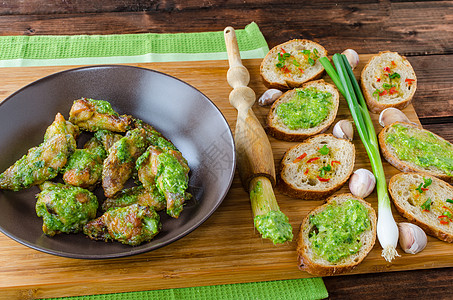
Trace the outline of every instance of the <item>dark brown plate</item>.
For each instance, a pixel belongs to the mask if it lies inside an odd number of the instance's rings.
[[[26,153],[28,149],[41,143],[45,130],[52,122],[57,112],[61,112],[67,119],[72,102],[80,97],[108,100],[119,114],[129,114],[151,124],[173,142],[187,159],[191,169],[189,188],[194,197],[189,201],[178,219],[169,218],[165,213],[161,213],[162,231],[150,242],[133,247],[114,242],[92,241],[82,234],[60,234],[50,238],[42,233],[42,220],[35,215],[35,194],[39,192],[38,188],[34,187],[18,192],[0,190],[0,229],[5,235],[31,248],[56,255],[74,258],[96,259],[122,257],[146,252],[169,244],[183,237],[201,225],[219,206],[228,192],[234,175],[235,163],[234,143],[231,131],[224,117],[215,105],[202,93],[188,84],[171,76],[148,69],[128,66],[93,66],[68,70],[45,77],[26,86],[10,96],[0,104],[0,173]]]

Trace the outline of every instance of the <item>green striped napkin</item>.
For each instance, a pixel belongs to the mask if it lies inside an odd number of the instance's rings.
[[[308,279],[301,279],[278,281],[221,285],[199,287],[183,288],[137,292],[84,296],[65,298],[52,298],[52,300],[116,300],[134,300],[138,299],[145,300],[157,299],[162,300],[217,300],[221,299],[242,300],[300,300],[323,299],[328,297],[327,291],[321,278],[310,278]]]
[[[129,63],[213,60],[228,59],[222,30],[215,32],[161,34],[152,33],[119,35],[87,35],[65,36],[0,36],[0,67],[43,66]],[[256,23],[251,23],[241,30],[235,30],[242,59],[263,58],[269,50],[268,46]]]
[[[179,61],[222,60],[227,58],[223,30],[214,32],[161,34],[95,35],[61,36],[0,36],[0,67],[76,65]],[[319,299],[326,298],[328,294],[321,277],[291,280],[223,285],[124,293],[63,298],[58,299],[79,299],[100,300],[109,299],[118,300],[141,299],[187,299],[191,300],[218,299],[289,299]],[[251,23],[243,29],[235,30],[242,59],[263,58],[269,50],[267,43],[256,23]]]

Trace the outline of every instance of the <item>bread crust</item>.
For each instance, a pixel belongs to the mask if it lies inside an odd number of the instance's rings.
[[[297,240],[297,251],[298,267],[302,270],[318,276],[330,276],[347,272],[353,269],[359,265],[372,249],[376,240],[376,228],[377,218],[374,210],[371,205],[361,198],[353,196],[352,194],[347,193],[345,194],[334,195],[327,199],[325,204],[317,207],[311,211],[309,213],[303,220],[301,224]],[[325,260],[321,263],[314,260],[310,252],[310,243],[308,237],[308,235],[312,227],[309,221],[309,216],[312,215],[317,214],[324,210],[331,202],[336,201],[337,203],[341,203],[350,198],[358,200],[363,205],[367,208],[371,226],[369,230],[362,234],[362,238],[368,241],[359,251],[357,256],[351,261],[346,258],[337,263],[331,263]]]
[[[370,59],[362,70],[361,75],[360,85],[362,90],[369,110],[374,113],[379,113],[386,108],[393,107],[401,110],[407,107],[411,102],[416,90],[417,83],[417,79],[414,71],[410,63],[405,56],[401,56],[396,52],[386,51],[382,51],[377,54]],[[374,67],[375,60],[385,54],[391,54],[396,57],[400,57],[405,65],[408,72],[412,74],[411,77],[413,76],[414,81],[411,82],[411,86],[410,93],[405,97],[398,102],[390,103],[385,103],[377,101],[373,95],[374,91],[370,91],[369,86],[366,85],[367,80],[371,80],[367,77],[367,73]]]
[[[397,124],[401,124],[413,128],[424,131],[429,132],[442,140],[447,141],[441,137],[427,130],[422,128],[417,125],[403,122],[395,122],[383,128],[378,135],[378,139],[382,154],[385,159],[392,165],[399,170],[403,172],[423,172],[431,175],[451,183],[453,182],[453,177],[446,174],[440,170],[436,172],[433,170],[428,170],[409,162],[402,161],[395,155],[386,142],[386,137],[392,125]]]
[[[328,197],[343,186],[352,174],[354,168],[355,158],[355,146],[350,141],[336,138],[330,134],[319,134],[306,140],[302,143],[297,144],[288,149],[281,161],[279,169],[279,174],[277,180],[277,187],[279,191],[286,195],[297,198],[306,200],[311,199],[320,199]],[[349,152],[348,158],[351,162],[346,165],[347,159],[341,161],[344,172],[345,173],[341,179],[334,185],[327,187],[315,189],[310,189],[307,185],[307,188],[300,188],[296,187],[294,182],[290,182],[292,181],[284,175],[286,166],[285,161],[292,152],[298,148],[308,145],[314,149],[317,145],[319,139],[323,141],[327,139],[337,143],[341,143],[343,147],[347,148]],[[313,146],[309,145],[313,143]]]
[[[413,181],[415,185],[420,184],[417,182],[424,182],[419,178],[431,178],[432,182],[430,189],[436,189],[439,185],[450,192],[450,197],[453,197],[453,188],[450,184],[427,173],[415,172],[407,172],[394,175],[389,182],[389,193],[396,208],[400,215],[423,229],[425,233],[435,237],[441,240],[449,243],[453,243],[453,224],[445,225],[439,224],[431,224],[424,214],[428,212],[423,212],[422,208],[417,206],[409,205],[408,199],[407,199],[400,193],[407,192],[401,190],[401,181],[405,182],[406,185]],[[442,200],[446,200],[444,199],[437,199],[434,201]],[[419,181],[413,180],[418,177]]]
[[[276,116],[275,116],[277,107],[283,102],[284,102],[296,92],[296,89],[294,89],[287,91],[274,102],[269,111],[266,119],[267,123],[266,130],[269,134],[278,139],[288,141],[302,141],[311,136],[325,132],[333,123],[337,115],[339,104],[339,94],[335,86],[320,79],[321,80],[312,81],[305,83],[301,88],[303,89],[311,87],[320,87],[332,93],[333,108],[325,120],[324,120],[317,126],[304,130],[292,130],[288,128],[283,124],[279,123],[277,124]]]
[[[327,56],[327,51],[324,47],[317,43],[309,40],[303,39],[294,39],[278,45],[272,48],[267,54],[263,60],[260,66],[260,72],[264,85],[269,88],[273,88],[285,90],[295,88],[302,86],[305,82],[322,78],[324,74],[324,69],[319,61],[315,63],[316,67],[317,71],[311,75],[305,76],[303,80],[294,80],[290,78],[286,78],[283,74],[277,74],[268,70],[268,68],[274,69],[274,66],[270,67],[270,64],[274,64],[276,57],[280,49],[285,48],[294,44],[308,44],[317,49],[320,53],[320,57]],[[272,77],[278,78],[278,80],[272,79]],[[271,72],[273,74],[268,74]],[[309,70],[310,68],[305,69]]]

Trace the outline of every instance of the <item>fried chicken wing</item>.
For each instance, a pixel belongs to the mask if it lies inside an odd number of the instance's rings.
[[[37,195],[36,210],[37,217],[43,217],[43,231],[46,235],[53,236],[59,233],[73,233],[80,232],[85,224],[96,217],[96,213],[98,206],[98,202],[96,196],[87,190],[81,188],[68,185],[45,182],[42,186],[42,191]]]
[[[101,143],[94,137],[84,145],[84,149],[76,149],[73,154],[69,158],[67,163],[64,168],[63,177],[64,182],[71,185],[90,189],[96,185],[100,180],[102,176],[103,162],[107,155]]]
[[[17,161],[0,175],[0,188],[17,191],[23,189],[36,185],[53,178],[57,176],[60,171],[65,165],[69,157],[76,148],[75,136],[78,135],[78,128],[66,121],[62,115],[58,113],[55,118],[55,120],[47,129],[45,134],[43,143],[36,147],[29,149],[27,154]]]
[[[135,187],[124,189],[113,198],[107,198],[102,205],[102,209],[105,211],[112,209],[112,208],[123,207],[133,204],[138,204],[144,206],[149,206],[158,211],[163,210],[166,206],[166,201],[164,196],[155,188],[149,191],[142,186],[135,186]]]
[[[154,146],[150,146],[144,154],[137,160],[138,178],[146,189],[151,190],[156,186],[159,191],[164,195],[167,203],[167,214],[177,219],[182,210],[185,200],[191,196],[186,192],[188,185],[188,174],[190,170],[186,161],[180,152],[176,150],[172,150],[164,151]]]
[[[100,217],[91,221],[84,226],[83,231],[86,235],[92,239],[105,241],[112,240],[116,240],[124,244],[135,246],[147,241],[152,240],[156,234],[157,235],[161,228],[160,218],[154,209],[148,206],[142,206],[138,204],[133,204],[128,206],[112,209],[106,212]]]
[[[115,132],[124,132],[130,129],[130,125],[132,121],[132,117],[125,115],[120,115],[114,111],[110,103],[103,100],[97,100],[86,98],[82,98],[73,102],[70,112],[70,116],[69,121],[77,125],[82,129],[89,131],[96,131],[104,129]]]
[[[103,164],[102,181],[102,185],[104,189],[104,193],[107,198],[111,198],[122,189],[127,180],[129,179],[133,172],[137,158],[146,150],[147,144],[145,131],[138,128],[127,132],[127,133],[124,137],[119,140],[109,149],[109,153]]]

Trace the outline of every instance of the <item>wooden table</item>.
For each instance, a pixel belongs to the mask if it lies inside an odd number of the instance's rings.
[[[351,47],[360,53],[373,53],[383,50],[394,50],[408,57],[417,73],[419,80],[418,88],[413,104],[423,126],[453,142],[453,107],[451,97],[453,93],[453,76],[451,71],[453,66],[453,1],[374,1],[370,4],[366,1],[284,1],[259,0],[201,1],[197,0],[175,1],[104,0],[82,1],[61,1],[53,0],[27,1],[5,0],[0,3],[0,35],[100,34],[196,32],[222,30],[229,25],[239,29],[253,21],[258,24],[270,47],[294,38],[307,38],[317,41],[326,47],[331,54]],[[324,280],[331,298],[423,298],[428,297],[449,298],[453,274],[453,268],[435,269],[329,277]]]

